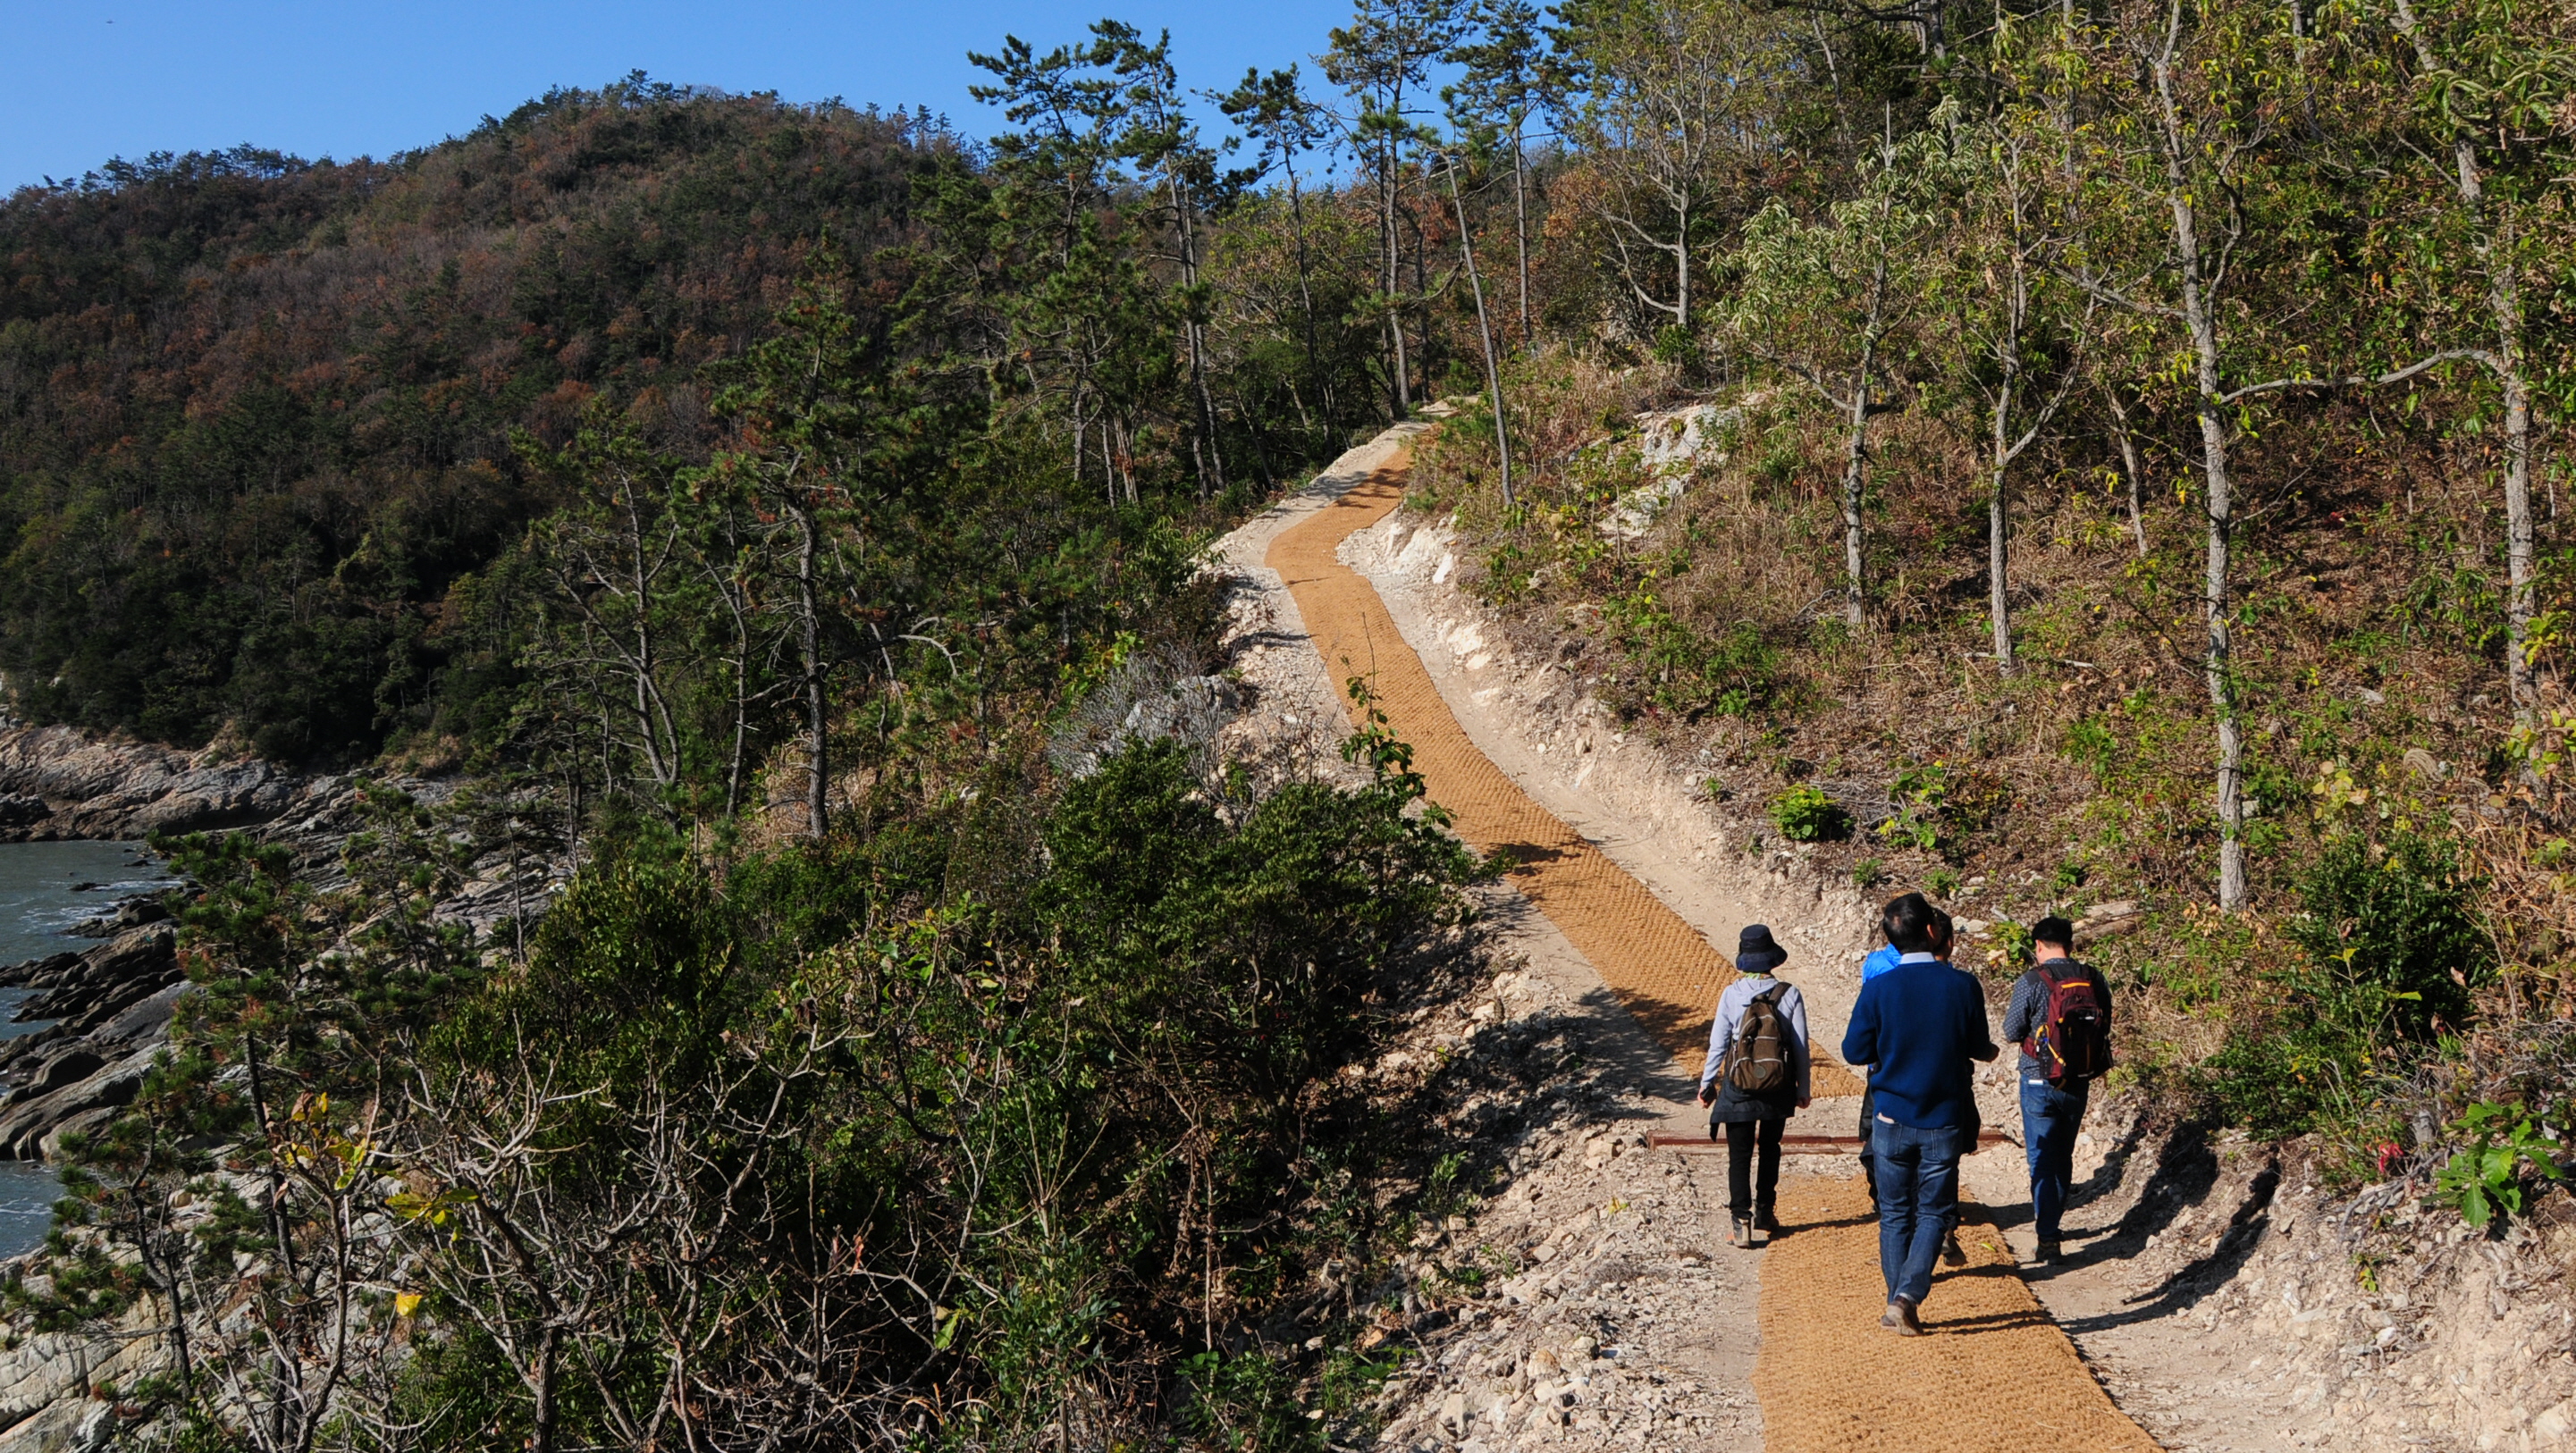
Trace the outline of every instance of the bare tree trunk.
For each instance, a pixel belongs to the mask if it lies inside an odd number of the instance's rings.
[[[1479,273],[1475,262],[1454,159],[1448,169],[1453,201],[1461,231],[1462,257],[1471,282],[1496,429],[1502,498],[1507,508],[1514,502],[1507,420],[1492,332],[1488,322]]]
[[[2534,529],[2529,486],[2531,449],[2529,391],[2520,367],[2520,304],[2511,280],[2498,270],[2491,283],[2497,317],[2506,409],[2506,460],[2505,483],[2508,535],[2507,664],[2509,685],[2518,721],[2527,727],[2536,720],[2537,690],[2529,642],[2534,611]]]
[[[816,575],[818,528],[810,509],[791,505],[798,532],[798,558],[797,577],[800,648],[803,668],[808,762],[806,790],[807,829],[818,842],[826,836],[828,825],[828,731],[824,665],[821,654],[819,593]]]
[[[2010,455],[2009,416],[2014,387],[2013,367],[2008,363],[2005,378],[1994,400],[1992,422],[1992,457],[1989,510],[1989,574],[1992,651],[2000,674],[2010,676],[2016,669],[2007,587],[2008,513],[2007,478]]]
[[[2216,811],[2221,832],[2218,895],[2221,911],[2240,912],[2248,902],[2243,839],[2242,748],[2232,670],[2231,622],[2229,618],[2232,485],[2217,322],[2204,291],[2203,256],[2193,197],[2185,170],[2186,148],[2174,86],[2174,32],[2169,30],[2166,48],[2153,62],[2173,233],[2173,252],[2180,276],[2183,318],[2194,350],[2197,413],[2203,445],[2207,541],[2204,598],[2207,639],[2204,670],[2217,730]]]
[[[1855,382],[1849,421],[1842,498],[1845,532],[1846,620],[1856,631],[1865,627],[1867,618],[1864,570],[1864,500],[1867,422],[1871,391],[1868,367],[1865,363]]]
[[[2104,396],[2113,416],[2115,440],[2121,452],[2127,487],[2127,506],[2137,554],[2143,560],[2149,552],[2142,511],[2143,477],[2142,461],[2130,427],[2127,412],[2114,387],[2105,387]]]
[[[1847,585],[1846,620],[1857,631],[1867,624],[1866,605],[1864,515],[1867,449],[1866,434],[1871,409],[1876,348],[1885,301],[1887,271],[1882,230],[1882,247],[1874,268],[1860,354],[1851,392],[1843,496]]]
[[[1311,291],[1311,269],[1299,182],[1287,152],[1283,147],[1283,165],[1288,181],[1307,369],[1322,389],[1322,405],[1328,430],[1339,426],[1332,380],[1321,369],[1315,331],[1315,306]],[[1302,397],[1297,397],[1302,419],[1305,408]]]
[[[1678,326],[1685,335],[1689,334],[1692,302],[1690,263],[1690,246],[1691,212],[1688,198],[1686,194],[1677,208],[1675,252],[1677,273],[1676,313]]]
[[[752,635],[743,602],[720,573],[715,583],[727,607],[736,638],[736,653],[733,665],[733,727],[727,775],[726,817],[731,818],[739,809],[741,786],[747,752],[749,701],[748,668],[752,645]]]
[[[1382,170],[1382,243],[1385,261],[1384,275],[1387,301],[1386,317],[1394,354],[1397,420],[1409,417],[1411,404],[1409,367],[1398,299],[1400,292],[1400,241],[1396,213],[1397,204],[1395,162],[1390,142]]]
[[[1530,289],[1527,239],[1526,170],[1522,130],[1526,118],[1516,118],[1513,130],[1515,233],[1518,280],[1517,304],[1522,346],[1526,349],[1533,345],[1534,334],[1529,307]]]
[[[2519,725],[2528,726],[2535,720],[2537,695],[2528,642],[2534,607],[2532,572],[2535,545],[2529,482],[2531,448],[2529,390],[2522,366],[2525,320],[2513,259],[2514,221],[2510,207],[2500,223],[2490,224],[2476,140],[2462,128],[2453,133],[2454,190],[2471,219],[2476,253],[2485,261],[2494,345],[2485,362],[2504,394],[2505,416],[2508,593],[2506,659],[2509,691]],[[2398,27],[2413,45],[2421,74],[2432,75],[2441,69],[2409,0],[2395,0]]]
[[[1212,491],[1225,488],[1224,469],[1215,431],[1217,417],[1206,375],[1203,325],[1194,313],[1185,317],[1184,329],[1201,438],[1205,440],[1206,453],[1198,471],[1199,496],[1204,501]],[[1166,175],[1179,235],[1181,269],[1184,287],[1195,291],[1199,275],[1192,204],[1182,187],[1176,170]],[[1194,440],[1194,459],[1200,454]]]
[[[557,1399],[557,1365],[561,1331],[550,1319],[540,1334],[540,1343],[531,1376],[532,1394],[531,1428],[527,1444],[530,1453],[555,1453],[559,1417]]]

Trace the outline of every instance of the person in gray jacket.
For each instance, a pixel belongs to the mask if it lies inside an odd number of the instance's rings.
[[[1711,1139],[1724,1135],[1728,1145],[1731,1243],[1743,1249],[1756,1246],[1756,1233],[1777,1233],[1775,1208],[1782,1138],[1787,1117],[1812,1103],[1808,1020],[1799,989],[1772,976],[1787,957],[1765,924],[1743,928],[1735,963],[1740,976],[1723,991],[1716,1010],[1697,1100],[1709,1109]],[[1788,1071],[1775,1089],[1743,1090],[1726,1072],[1736,1054],[1747,1009],[1759,998],[1777,1012],[1779,1049]]]

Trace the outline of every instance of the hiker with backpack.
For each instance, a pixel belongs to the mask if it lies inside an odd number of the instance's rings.
[[[1908,1337],[1922,1334],[1917,1309],[1928,1293],[1931,1273],[1956,1214],[1960,1160],[1973,1149],[1981,1121],[1974,1094],[1971,1063],[1993,1060],[2000,1051],[1989,1037],[1983,993],[1974,978],[1942,960],[1951,938],[1950,918],[1915,892],[1887,903],[1881,925],[1901,956],[1897,966],[1863,983],[1841,1049],[1845,1063],[1868,1066],[1874,1110],[1871,1134],[1879,1208],[1880,1252],[1889,1302],[1880,1324]]]
[[[2004,1020],[2003,1038],[2021,1043],[2020,1092],[2038,1263],[2052,1263],[2061,1257],[2062,1216],[2071,1184],[2074,1143],[2088,1104],[2090,1082],[2110,1068],[2111,996],[2102,974],[2071,957],[2073,926],[2060,916],[2042,918],[2033,928],[2034,965],[2015,981]]]
[[[1758,1244],[1755,1236],[1779,1231],[1775,1210],[1782,1139],[1787,1117],[1811,1103],[1807,1015],[1799,989],[1772,976],[1787,956],[1764,924],[1743,928],[1735,961],[1740,976],[1722,994],[1716,1009],[1697,1102],[1709,1110],[1711,1140],[1719,1138],[1721,1124],[1728,1148],[1731,1245],[1749,1250]]]

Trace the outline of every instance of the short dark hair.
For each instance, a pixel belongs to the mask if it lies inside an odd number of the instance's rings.
[[[1947,916],[1933,906],[1918,892],[1910,892],[1887,903],[1882,912],[1882,928],[1889,943],[1902,953],[1929,952],[1944,935],[1940,930],[1947,928]]]
[[[2071,948],[2073,943],[2073,925],[2062,917],[2052,915],[2039,920],[2031,930],[2034,943],[2049,943]]]

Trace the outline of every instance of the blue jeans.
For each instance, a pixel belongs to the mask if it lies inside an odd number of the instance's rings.
[[[1870,1196],[1874,1213],[1878,1202],[1878,1194],[1875,1165],[1872,1147],[1872,1132],[1875,1122],[1874,1088],[1865,1084],[1859,1111],[1859,1159],[1862,1175]]]
[[[2089,1085],[2074,1080],[2070,1088],[2060,1088],[2039,1077],[2025,1074],[2021,1078],[2020,1094],[2036,1236],[2040,1242],[2061,1240],[2061,1221],[2071,1184],[2074,1144],[2089,1098]]]
[[[1881,1119],[1872,1125],[1872,1146],[1878,1194],[1882,1267],[1890,1298],[1920,1304],[1927,1294],[1932,1271],[1957,1206],[1959,1161],[1974,1132],[1962,1127],[1916,1128]]]

